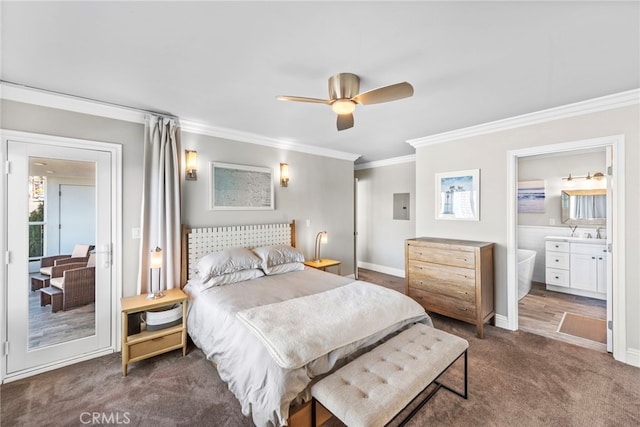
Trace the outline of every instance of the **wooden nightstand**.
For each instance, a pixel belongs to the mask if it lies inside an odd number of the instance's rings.
[[[340,275],[341,273],[341,262],[336,260],[328,259],[321,259],[320,261],[310,260],[304,262],[305,265],[314,268],[326,271],[326,268],[337,266],[337,270],[338,270],[337,274]]]
[[[121,298],[122,330],[122,366],[123,376],[127,375],[128,364],[177,349],[182,348],[185,357],[187,348],[186,320],[187,314],[187,296],[181,289],[171,289],[164,292],[166,296],[156,299],[147,299],[146,294]],[[154,331],[147,331],[143,322],[140,332],[132,335],[128,335],[128,318],[130,314],[138,313],[152,309],[174,305],[175,304],[182,304],[182,324]]]

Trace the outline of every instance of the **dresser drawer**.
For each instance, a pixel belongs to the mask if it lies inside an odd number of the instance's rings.
[[[569,270],[558,269],[552,268],[546,268],[546,274],[545,278],[546,284],[557,286],[569,287],[570,285],[569,274]]]
[[[570,261],[570,254],[562,252],[551,252],[547,251],[545,258],[546,268],[569,269]]]
[[[474,303],[450,296],[440,295],[420,289],[409,287],[409,296],[422,305],[426,310],[441,314],[462,320],[473,321],[476,316],[476,308]]]
[[[178,347],[182,346],[182,331],[177,331],[177,332],[133,344],[130,344],[129,349],[129,358],[132,360],[141,357],[151,355],[159,351],[162,351],[172,347]]]
[[[475,270],[462,268],[417,262],[409,266],[409,286],[434,293],[440,295],[448,295],[471,302],[475,301]]]
[[[408,248],[408,255],[410,260],[420,261],[473,269],[475,266],[475,256],[473,252],[468,252],[457,250],[448,250],[410,244]]]
[[[552,241],[546,241],[545,244],[545,250],[547,251],[562,252],[569,252],[570,248],[570,243],[568,242]]]

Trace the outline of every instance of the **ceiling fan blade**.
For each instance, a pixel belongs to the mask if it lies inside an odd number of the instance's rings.
[[[337,127],[338,131],[340,131],[348,129],[353,127],[354,125],[354,119],[353,114],[344,114],[342,115],[338,115],[337,118]]]
[[[278,96],[277,98],[278,100],[287,101],[305,102],[314,103],[330,104],[330,101],[321,99],[304,97],[290,96]]]
[[[387,102],[396,100],[412,96],[414,91],[412,85],[406,82],[404,82],[378,88],[356,95],[352,100],[360,104],[366,105]]]

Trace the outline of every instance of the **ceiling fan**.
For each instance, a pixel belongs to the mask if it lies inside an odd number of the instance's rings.
[[[334,112],[338,115],[337,120],[337,127],[338,131],[348,129],[354,126],[353,112],[357,103],[364,105],[388,102],[412,96],[413,94],[413,88],[411,84],[404,82],[377,88],[359,94],[360,79],[357,75],[349,73],[340,73],[329,78],[328,82],[329,94],[329,100],[314,98],[291,96],[278,96],[277,100],[317,103],[327,104],[331,106]]]

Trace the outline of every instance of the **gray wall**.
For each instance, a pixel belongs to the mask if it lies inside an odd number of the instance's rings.
[[[144,125],[78,113],[5,100],[1,100],[0,128],[5,129],[65,137],[92,140],[120,144],[122,149],[123,196],[122,205],[122,220],[123,234],[122,261],[123,283],[117,285],[122,287],[122,296],[136,295],[136,284],[139,262],[139,240],[131,239],[131,229],[140,226],[140,213],[142,190],[142,166]]]
[[[415,226],[416,210],[415,189],[416,185],[415,172],[415,162],[363,169],[355,171],[355,176],[358,180],[357,207],[358,241],[358,261],[363,263],[363,267],[399,276],[404,277],[404,239],[415,237]],[[393,197],[394,193],[410,193],[410,220],[393,220]]]
[[[310,260],[313,256],[316,236],[318,232],[326,230],[328,234],[328,243],[321,246],[322,257],[340,260],[342,264],[341,271],[343,275],[353,274],[353,217],[354,213],[353,190],[353,162],[349,161],[274,148],[213,137],[182,132],[182,149],[196,150],[198,158],[198,181],[186,181],[183,185],[183,202],[182,207],[183,223],[193,226],[247,224],[257,224],[296,221],[296,231],[297,245]],[[275,184],[275,210],[257,211],[214,211],[208,209],[209,175],[209,165],[211,161],[273,168]],[[279,162],[288,163],[290,179],[288,187],[279,187]]]
[[[417,205],[416,234],[430,236],[495,242],[495,269],[496,307],[499,314],[506,315],[507,309],[507,188],[507,151],[529,147],[623,134],[625,138],[626,207],[625,211],[626,261],[625,271],[613,273],[625,275],[627,305],[626,309],[627,343],[629,348],[640,349],[640,314],[637,308],[640,304],[639,270],[640,266],[640,249],[637,243],[640,238],[639,222],[640,212],[640,175],[638,167],[640,153],[639,106],[627,107],[553,121],[432,145],[416,148],[416,181]],[[481,170],[481,180],[480,222],[435,220],[434,173],[477,168]]]
[[[297,221],[297,244],[308,257],[312,257],[316,232],[327,229],[329,241],[322,249],[322,255],[342,261],[342,274],[353,274],[353,162],[187,133],[182,134],[182,148],[198,150],[198,181],[183,182],[183,222],[192,226],[241,224]],[[136,281],[139,265],[139,240],[132,238],[131,229],[140,226],[140,211],[144,125],[6,100],[1,100],[0,128],[42,134],[122,144],[123,194],[122,215],[123,225],[122,269],[123,275],[122,296],[136,295]],[[291,180],[288,188],[282,188],[275,184],[275,211],[209,211],[207,199],[208,185],[208,164],[209,160],[259,166],[268,166],[274,168],[274,178],[279,180],[279,162],[289,162]],[[306,226],[306,219],[310,219],[310,227]]]
[[[592,183],[587,180],[575,180],[573,187],[564,180],[570,173],[574,176],[586,176],[589,171],[592,175],[596,172],[606,173],[606,152],[603,148],[597,152],[579,152],[562,155],[553,155],[535,156],[518,159],[518,181],[545,180],[545,213],[518,213],[518,225],[545,226],[568,227],[561,223],[561,209],[560,194],[562,190],[569,189],[594,188],[588,186],[593,183],[598,188],[606,188],[606,181]]]

